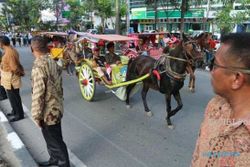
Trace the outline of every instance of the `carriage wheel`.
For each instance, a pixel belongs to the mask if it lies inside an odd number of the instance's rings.
[[[79,83],[81,92],[84,99],[88,101],[92,101],[95,93],[95,79],[93,71],[89,65],[85,63],[81,66],[78,76],[79,76]]]

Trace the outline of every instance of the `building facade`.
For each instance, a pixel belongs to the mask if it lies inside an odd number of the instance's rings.
[[[164,31],[175,32],[179,30],[180,28],[181,17],[181,13],[180,8],[181,0],[177,0],[175,4],[169,2],[165,0],[157,0],[156,3],[150,4],[146,4],[146,0],[129,0],[130,10],[130,23],[131,31],[138,32],[154,30],[155,29],[159,31]],[[184,31],[187,32],[190,30],[201,30],[213,32],[220,32],[214,21],[216,11],[217,11],[223,8],[222,0],[213,0],[212,4],[210,0],[204,0],[199,3],[196,1],[192,1],[189,4],[189,10],[185,13],[184,18]],[[242,30],[248,30],[249,26],[247,22],[240,25],[235,26],[235,31]],[[241,10],[240,6],[242,5],[236,2],[234,4],[234,13]]]

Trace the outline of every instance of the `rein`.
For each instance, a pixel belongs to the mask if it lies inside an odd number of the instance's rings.
[[[176,80],[184,80],[186,76],[186,74],[185,73],[181,74],[177,73],[178,72],[173,71],[170,65],[170,59],[176,60],[184,62],[187,62],[188,64],[189,61],[185,59],[175,57],[171,56],[168,55],[170,54],[163,54],[160,59],[156,61],[154,65],[154,69],[156,69],[160,64],[165,65],[165,70],[159,72],[159,74],[166,73],[167,73],[168,76]]]
[[[176,80],[180,80],[183,81],[185,79],[186,75],[186,73],[182,73],[182,74],[176,72],[172,70],[170,63],[170,60],[175,60],[183,62],[190,64],[193,64],[195,61],[195,57],[194,57],[191,55],[185,50],[182,51],[184,52],[180,54],[184,54],[185,58],[181,58],[170,56],[168,52],[168,54],[163,54],[160,58],[160,59],[156,61],[154,65],[154,69],[156,69],[160,66],[158,65],[164,65],[165,70],[159,72],[160,74],[165,73],[170,77]],[[194,49],[195,45],[194,47],[193,41],[190,41],[185,44],[192,44]]]
[[[167,57],[167,58],[181,61],[186,62],[188,62],[188,60],[184,59],[171,56],[166,55],[168,54],[163,54],[163,56]]]

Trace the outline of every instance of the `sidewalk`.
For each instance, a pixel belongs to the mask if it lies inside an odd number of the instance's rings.
[[[9,123],[6,117],[3,113],[4,112],[0,111],[0,148],[1,158],[5,160],[10,166],[17,167],[34,167],[38,166],[28,151],[26,147],[21,140],[17,134],[13,129]]]
[[[23,105],[24,110],[25,114],[25,118],[22,120],[14,122],[10,125],[4,113],[6,114],[10,112],[11,108],[8,100],[3,100],[5,101],[0,101],[0,125],[4,125],[7,130],[8,136],[10,135],[12,140],[11,143],[11,147],[13,148],[16,159],[20,161],[22,165],[13,165],[13,167],[38,167],[37,162],[41,162],[46,161],[50,158],[49,157],[47,150],[46,144],[42,135],[41,131],[35,124],[31,118],[31,114],[27,107]],[[71,166],[72,167],[86,167],[86,165],[77,158],[68,148],[69,155]],[[9,137],[7,137],[8,139],[9,141]]]

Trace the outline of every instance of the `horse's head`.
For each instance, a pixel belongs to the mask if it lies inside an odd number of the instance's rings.
[[[200,48],[195,41],[189,41],[185,42],[182,42],[183,49],[187,59],[190,60],[194,61],[203,57],[202,52],[201,54],[201,50]]]
[[[196,37],[194,39],[201,49],[202,50],[207,49],[205,50],[210,50],[209,40],[211,37],[209,33],[208,32],[204,32],[202,33]]]

